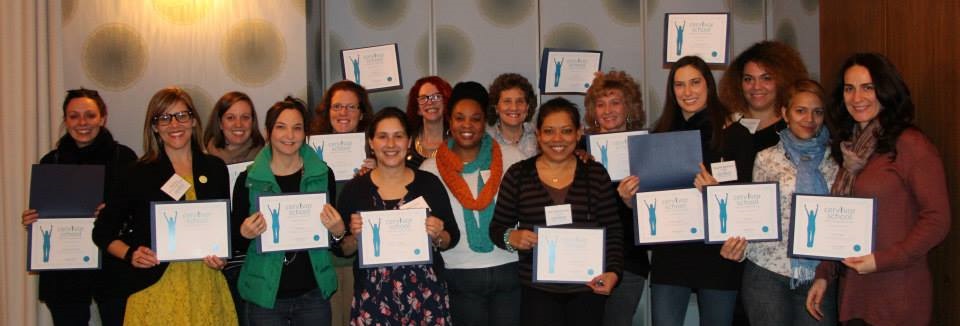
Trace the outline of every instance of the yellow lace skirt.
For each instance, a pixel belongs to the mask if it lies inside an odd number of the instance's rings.
[[[127,302],[124,325],[238,325],[237,317],[230,292],[224,276],[218,271],[209,268],[201,261],[170,263],[161,279],[156,283],[130,296]]]

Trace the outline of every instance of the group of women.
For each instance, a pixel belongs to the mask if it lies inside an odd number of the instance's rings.
[[[577,105],[559,96],[538,106],[533,87],[524,77],[511,73],[501,75],[487,88],[476,82],[449,83],[436,76],[421,78],[410,90],[406,112],[389,106],[374,114],[366,89],[349,81],[333,83],[312,115],[297,98],[287,97],[267,110],[262,138],[252,100],[241,92],[226,93],[215,105],[205,135],[191,97],[180,88],[163,88],[150,100],[144,122],[142,158],[112,139],[106,128],[107,106],[94,90],[69,91],[62,107],[67,133],[41,164],[106,164],[104,204],[98,208],[93,240],[106,253],[102,271],[41,272],[40,298],[48,304],[57,325],[86,324],[91,297],[96,299],[104,325],[181,324],[525,325],[630,325],[646,281],[650,280],[653,325],[682,325],[691,293],[697,294],[701,325],[733,325],[739,297],[752,325],[890,325],[930,323],[933,286],[926,263],[927,252],[944,238],[951,223],[942,163],[932,143],[912,123],[914,108],[907,87],[893,65],[880,54],[854,54],[844,65],[831,95],[810,79],[796,51],[778,42],[760,42],[738,55],[717,85],[707,63],[695,56],[681,58],[670,68],[663,114],[648,127],[655,133],[698,129],[704,162],[690,184],[698,188],[718,183],[711,173],[711,163],[734,161],[740,182],[779,181],[782,232],[788,233],[792,193],[825,194],[877,198],[876,249],[870,254],[834,262],[788,257],[786,240],[753,244],[734,236],[721,245],[695,243],[634,246],[633,195],[644,181],[632,175],[613,183],[603,166],[584,153],[583,135],[636,130],[646,126],[640,90],[633,78],[622,70],[597,74],[586,94],[584,119]],[[232,197],[231,229],[233,259],[210,256],[194,262],[160,262],[151,248],[150,201],[222,199],[230,197],[226,164],[253,161],[238,178]],[[532,282],[533,250],[539,245],[535,227],[546,226],[545,206],[570,204],[573,226],[605,228],[605,268],[586,285]],[[434,250],[431,264],[362,268],[353,260],[364,221],[358,211],[393,210],[420,199],[430,207],[424,227]],[[257,199],[264,194],[325,192],[329,202],[316,219],[330,232],[330,249],[261,253],[255,248],[268,223],[259,212]],[[365,132],[368,156],[350,181],[337,183],[331,168],[306,144],[306,135]],[[183,194],[161,190],[170,179],[186,181],[191,187]],[[24,226],[39,218],[30,208],[22,215]]]

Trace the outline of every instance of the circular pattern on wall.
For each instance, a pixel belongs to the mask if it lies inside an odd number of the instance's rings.
[[[195,24],[205,16],[210,9],[211,3],[207,1],[185,0],[152,0],[154,10],[163,18],[175,24],[184,25],[188,25]]]
[[[61,24],[64,25],[71,20],[73,16],[76,9],[77,1],[75,0],[61,0]]]
[[[438,74],[449,82],[454,83],[460,80],[471,68],[473,64],[473,59],[474,47],[468,36],[461,30],[454,26],[450,25],[437,25],[437,66]]]
[[[785,19],[778,25],[775,36],[775,39],[794,48],[794,49],[798,49],[797,45],[798,41],[798,37],[795,29],[791,20]]]
[[[534,5],[532,0],[476,0],[483,18],[497,26],[506,27],[512,27],[519,24],[532,14]]]
[[[283,68],[286,57],[286,51],[284,39],[273,24],[264,20],[250,19],[238,23],[229,29],[221,47],[221,59],[225,69],[232,79],[242,84],[250,86],[259,86],[265,84],[274,78]]]
[[[762,20],[763,16],[764,5],[763,0],[732,0],[733,16],[737,19],[747,22],[759,22]]]
[[[552,28],[546,35],[543,47],[550,48],[589,50],[597,50],[598,46],[595,37],[591,34],[587,28],[582,25],[574,23],[561,23]]]
[[[634,25],[643,23],[643,18],[642,14],[643,2],[639,0],[603,0],[602,3],[609,16],[616,22],[627,25]]]
[[[86,76],[106,89],[115,91],[124,89],[130,86],[141,77],[146,67],[148,58],[147,46],[140,34],[129,25],[117,23],[108,23],[97,28],[84,42],[81,63]]]
[[[352,6],[354,16],[365,25],[373,29],[384,30],[388,29],[399,22],[406,15],[409,4],[409,0],[354,0],[349,2]]]
[[[417,43],[415,50],[415,62],[421,76],[428,76],[430,71],[429,62],[429,55],[428,32],[424,32],[418,39]]]
[[[189,94],[193,102],[194,108],[197,110],[199,117],[198,121],[202,123],[204,130],[210,126],[204,124],[207,124],[215,103],[209,93],[199,86],[194,84],[182,84],[177,86],[181,88]]]

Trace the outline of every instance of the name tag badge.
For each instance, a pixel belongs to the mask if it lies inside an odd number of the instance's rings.
[[[723,183],[721,182],[736,181],[738,178],[736,166],[735,161],[726,161],[722,162],[712,163],[711,166],[712,174],[717,181],[718,182]]]
[[[491,171],[489,170],[481,170],[480,172],[480,176],[485,183],[489,180],[491,173]]]
[[[547,226],[555,226],[559,225],[572,224],[572,210],[570,204],[566,204],[562,205],[544,206],[545,213],[546,223]]]
[[[180,200],[190,187],[190,183],[183,178],[176,174],[173,174],[168,181],[160,189],[174,200]]]
[[[741,125],[742,125],[747,128],[750,133],[754,134],[758,128],[760,121],[760,119],[741,118],[739,121]]]

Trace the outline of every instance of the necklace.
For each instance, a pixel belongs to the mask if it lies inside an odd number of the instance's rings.
[[[568,161],[565,165],[558,168],[550,168],[547,164],[543,163],[538,160],[537,163],[539,165],[538,169],[538,173],[547,177],[553,183],[559,183],[561,176],[565,175],[568,171],[566,170],[570,169],[571,164]],[[576,160],[572,160],[574,167],[576,163]],[[551,173],[545,173],[549,171]]]
[[[425,157],[430,158],[435,157],[438,146],[433,147],[433,149],[429,149],[422,144],[421,140],[424,139],[424,134],[422,130],[420,134],[415,141],[415,150],[419,153]]]
[[[517,137],[516,136],[516,140],[511,140],[506,138],[506,133],[504,133],[503,125],[502,124],[498,122],[498,127],[501,137],[507,144],[513,145],[520,144],[518,143],[522,140],[524,133],[524,127],[521,123],[521,131]]]
[[[284,254],[283,264],[285,265],[289,265],[293,263],[297,257],[298,252],[294,252],[293,255],[293,256],[288,257],[287,254]]]

